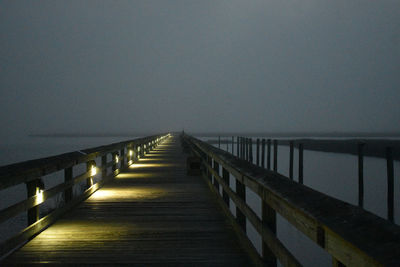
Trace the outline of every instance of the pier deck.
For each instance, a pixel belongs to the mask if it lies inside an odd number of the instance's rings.
[[[77,264],[84,265],[103,264],[118,265],[123,264],[148,266],[153,264],[172,265],[214,265],[249,266],[251,262],[247,255],[242,249],[232,229],[220,210],[214,196],[200,176],[186,176],[186,158],[182,151],[181,145],[178,137],[174,136],[167,139],[144,157],[126,169],[83,202],[11,255],[2,262],[5,266],[12,264],[27,265],[48,263],[55,264]]]

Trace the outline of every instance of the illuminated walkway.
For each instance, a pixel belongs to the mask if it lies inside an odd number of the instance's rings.
[[[185,159],[178,137],[171,137],[142,159],[117,176],[115,180],[109,183],[81,204],[9,257],[3,264],[18,264],[53,263],[76,264],[108,264],[112,265],[121,264],[147,266],[151,264],[170,265],[211,265],[248,266],[250,261],[240,247],[233,233],[226,222],[205,182],[198,176],[186,176]]]

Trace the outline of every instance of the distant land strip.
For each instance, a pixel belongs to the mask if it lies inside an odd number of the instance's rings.
[[[334,131],[330,132],[326,131],[325,132],[319,131],[309,132],[301,131],[297,132],[293,131],[283,132],[232,132],[189,132],[188,133],[194,136],[209,137],[222,136],[220,137],[235,136],[262,137],[332,137],[337,137],[344,138],[342,137],[363,138],[368,137],[372,138],[387,137],[400,137],[400,132],[344,132]],[[132,137],[147,136],[156,134],[156,132],[152,132],[126,132],[104,133],[37,133],[28,135],[31,137]]]

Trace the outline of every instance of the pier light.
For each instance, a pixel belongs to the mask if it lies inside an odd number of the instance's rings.
[[[115,155],[115,162],[118,163],[119,161],[119,156],[117,155]]]
[[[129,156],[133,157],[131,156],[133,156],[133,151],[131,150],[129,150]]]
[[[39,204],[43,202],[43,191],[45,191],[41,188],[37,187],[36,190],[36,204]]]
[[[96,166],[92,165],[91,168],[91,176],[95,176],[97,174],[97,170]]]

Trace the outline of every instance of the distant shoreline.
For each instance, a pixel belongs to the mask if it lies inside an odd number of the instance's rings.
[[[195,136],[208,137],[212,137],[219,136],[224,137],[231,136],[266,137],[321,137],[325,138],[328,137],[334,137],[343,138],[347,137],[354,138],[364,138],[368,137],[373,138],[386,137],[395,137],[400,138],[400,132],[187,132],[187,133]],[[154,132],[139,132],[137,133],[50,133],[34,134],[30,134],[29,137],[56,137],[63,138],[86,137],[133,137],[146,136],[158,134]]]

